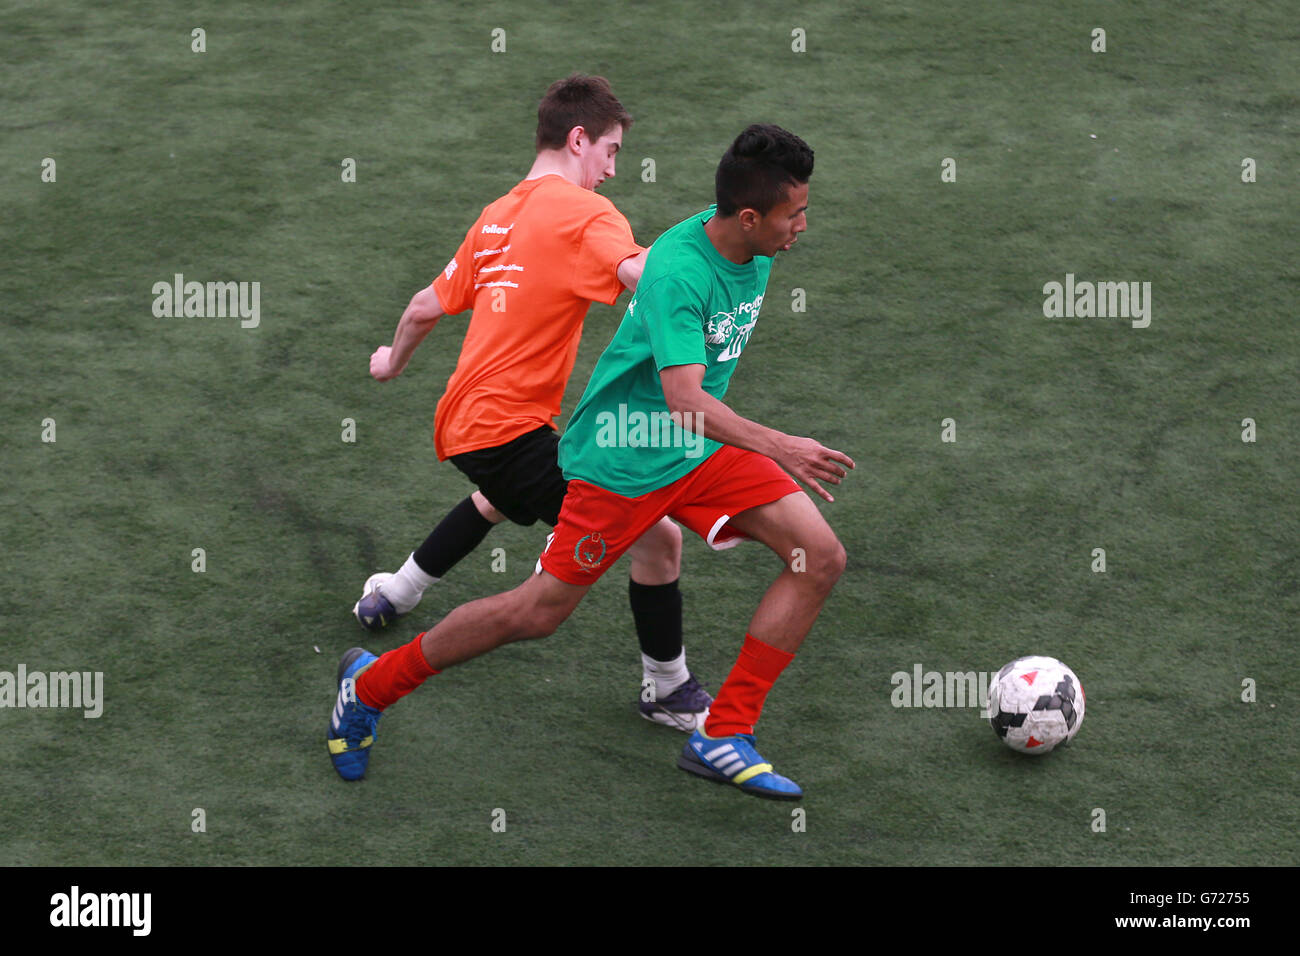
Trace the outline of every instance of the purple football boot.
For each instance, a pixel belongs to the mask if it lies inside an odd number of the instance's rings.
[[[688,674],[688,680],[662,700],[647,701],[643,699],[639,702],[639,713],[647,720],[677,729],[688,734],[703,728],[713,699],[703,688],[692,674]]]

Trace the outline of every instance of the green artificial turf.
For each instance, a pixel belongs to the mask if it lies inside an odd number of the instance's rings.
[[[1297,98],[1294,13],[1281,3],[836,4],[652,5],[300,3],[10,3],[0,17],[0,338],[4,353],[0,669],[103,671],[104,712],[0,709],[0,862],[11,864],[1287,864],[1299,859],[1296,626],[1300,587]],[[748,122],[781,123],[816,149],[807,234],[775,263],[760,322],[727,399],[742,415],[849,452],[859,465],[823,512],[848,548],[849,566],[798,658],[771,693],[758,733],[763,754],[806,788],[802,833],[791,809],[706,784],[673,767],[683,737],[635,716],[640,669],[620,565],[551,639],[505,649],[435,678],[384,717],[366,782],[343,784],[323,747],[339,653],[363,640],[376,652],[408,641],[456,604],[515,586],[530,572],[545,529],[502,526],[397,626],[372,639],[348,614],[368,573],[396,567],[470,485],[432,452],[433,407],[455,364],[466,316],[444,319],[399,380],[380,386],[366,372],[408,301],[446,263],[481,208],[528,170],[537,99],[571,69],[605,74],[633,116],[614,180],[603,186],[644,243],[710,202],[717,158]],[[1072,747],[1037,760],[1004,749],[972,708],[893,708],[894,671],[988,671],[1028,652],[1060,656],[1088,688],[1087,719]],[[682,560],[689,664],[716,690],[778,561],[756,544],[716,555],[690,537]],[[152,287],[179,272],[188,279],[260,282],[261,325],[244,329],[237,318],[155,318]],[[1151,326],[1117,318],[1045,318],[1043,285],[1081,280],[1151,282]],[[593,309],[564,405],[568,416],[626,299]],[[1107,30],[1107,52],[1090,52],[1094,27]],[[1243,158],[1257,161],[1257,182],[1241,182]],[[206,29],[206,53],[191,52],[193,28]],[[57,181],[41,182],[43,158],[56,159]]]

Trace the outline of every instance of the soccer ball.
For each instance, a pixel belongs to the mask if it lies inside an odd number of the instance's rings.
[[[1069,742],[1078,731],[1084,717],[1085,697],[1083,688],[1074,672],[1060,661],[1047,656],[1025,656],[1004,665],[990,685],[985,709],[994,732],[1013,750],[1030,754],[1043,754]]]

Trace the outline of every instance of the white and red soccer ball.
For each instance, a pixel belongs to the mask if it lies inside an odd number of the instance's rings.
[[[1085,709],[1085,695],[1081,684],[1072,670],[1055,658],[1043,656],[1029,656],[1016,659],[1003,667],[989,686],[986,708],[993,731],[1013,750],[1030,754],[1044,754],[1072,740],[1082,723]]]

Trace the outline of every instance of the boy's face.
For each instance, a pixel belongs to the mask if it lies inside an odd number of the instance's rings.
[[[623,132],[622,124],[616,123],[611,130],[597,140],[591,141],[584,130],[581,137],[582,146],[580,155],[581,173],[581,187],[594,190],[607,179],[615,177],[616,156],[621,147]]]
[[[758,217],[750,237],[751,252],[756,255],[773,256],[780,251],[788,251],[797,240],[798,235],[807,229],[806,211],[808,206],[809,183],[795,183],[786,187],[784,199],[773,207],[766,215]]]

